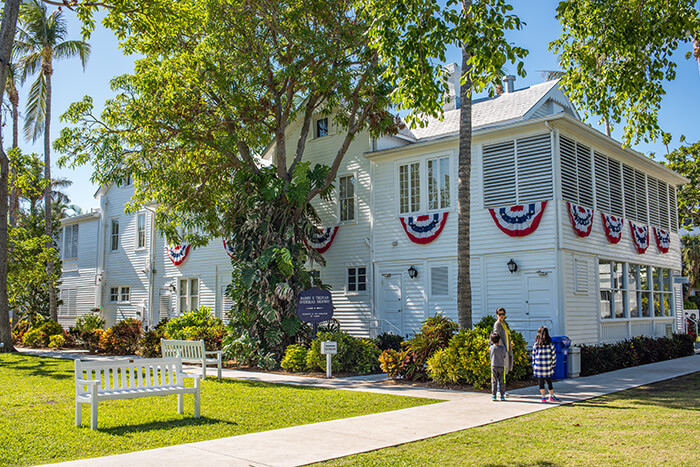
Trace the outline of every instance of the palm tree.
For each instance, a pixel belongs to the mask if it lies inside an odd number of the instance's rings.
[[[52,92],[51,79],[53,72],[53,60],[79,56],[84,69],[90,50],[89,44],[82,41],[64,40],[67,35],[67,25],[60,8],[47,15],[47,7],[39,0],[33,0],[22,6],[20,14],[21,24],[18,31],[17,48],[23,55],[19,62],[22,69],[22,80],[38,72],[37,80],[32,84],[28,98],[25,125],[25,136],[35,141],[43,133],[44,141],[45,179],[51,180],[50,137],[51,105]],[[51,208],[51,191],[48,186],[44,192],[45,218],[45,234],[52,239]],[[57,302],[55,289],[51,287],[49,308],[51,319],[57,320]],[[47,267],[49,277],[53,276],[53,262],[48,262]]]
[[[19,80],[19,68],[13,57],[12,62],[8,64],[8,73],[5,88],[11,110],[12,120],[12,149],[18,148],[18,144],[19,94],[18,88]],[[18,208],[18,197],[16,187],[11,186],[9,189],[9,220],[10,226],[14,227],[16,223],[16,216]],[[12,171],[12,164],[9,169]]]

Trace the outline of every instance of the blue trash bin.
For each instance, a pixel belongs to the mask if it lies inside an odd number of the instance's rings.
[[[568,376],[568,351],[572,341],[566,336],[551,336],[552,342],[555,348],[556,358],[556,362],[554,372],[553,379],[558,380],[566,379]]]

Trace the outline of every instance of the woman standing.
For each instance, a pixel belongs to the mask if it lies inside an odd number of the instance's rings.
[[[541,326],[538,330],[533,349],[533,357],[532,359],[534,376],[538,378],[539,387],[542,399],[541,402],[545,403],[549,400],[550,402],[559,401],[560,399],[554,395],[552,379],[556,362],[556,353],[547,329],[545,326]],[[545,393],[545,381],[547,384],[550,395],[548,400]]]
[[[500,342],[506,349],[507,354],[505,360],[504,375],[513,370],[513,351],[512,342],[509,328],[505,322],[506,310],[502,307],[497,308],[497,315],[498,319],[494,325],[493,332],[498,334],[500,337]]]

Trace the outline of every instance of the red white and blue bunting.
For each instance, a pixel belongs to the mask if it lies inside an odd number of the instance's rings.
[[[528,235],[536,230],[542,217],[547,201],[543,201],[522,205],[518,205],[493,209],[488,209],[491,215],[498,228],[508,235],[517,237]]]
[[[669,250],[671,241],[670,236],[670,232],[654,227],[653,229],[655,234],[656,242],[658,249],[663,253],[667,253]]]
[[[444,227],[448,216],[448,212],[442,212],[438,213],[415,216],[404,216],[399,218],[402,225],[406,233],[411,241],[418,244],[426,244],[431,242],[439,236]]]
[[[611,243],[615,244],[619,242],[622,236],[622,232],[624,224],[624,220],[623,218],[605,214],[606,213],[601,213],[602,217],[602,221],[606,237]]]
[[[177,246],[173,245],[166,246],[166,251],[169,258],[176,266],[180,265],[186,258],[190,250],[190,244],[182,244]]]
[[[319,253],[323,253],[328,250],[331,246],[333,242],[338,231],[339,226],[333,226],[335,227],[321,228],[318,233],[311,236],[306,243],[309,247],[314,249]]]
[[[235,252],[233,248],[226,240],[223,240],[223,245],[229,257],[233,258]]]
[[[590,235],[593,224],[593,217],[594,213],[593,209],[586,208],[569,202],[567,202],[568,212],[574,230],[578,236],[583,237]]]
[[[630,226],[631,228],[633,241],[637,249],[638,253],[643,254],[647,249],[649,245],[649,229],[647,225],[639,226],[630,220]]]

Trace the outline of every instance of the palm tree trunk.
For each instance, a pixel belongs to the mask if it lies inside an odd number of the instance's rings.
[[[9,314],[7,272],[8,260],[8,243],[7,218],[8,204],[7,200],[8,190],[9,160],[3,148],[2,139],[0,134],[0,353],[14,351],[12,340]],[[5,0],[0,29],[0,63],[4,65],[0,67],[0,103],[3,100],[8,71],[16,27],[20,3],[20,0]]]
[[[44,130],[45,179],[49,182],[46,187],[44,193],[44,209],[45,233],[49,239],[46,241],[46,249],[53,247],[52,217],[51,175],[50,140],[51,104],[52,87],[51,86],[51,63],[44,72],[46,81],[46,108]],[[51,261],[47,261],[47,273],[49,280],[49,307],[50,319],[57,322],[57,303],[56,290],[53,279],[54,273],[54,263]]]
[[[459,326],[463,329],[470,329],[472,325],[472,317],[470,271],[470,184],[471,168],[472,110],[470,68],[468,64],[469,52],[462,48],[462,82],[460,86],[460,126],[458,172],[458,201],[457,205],[458,217],[457,251],[458,257],[458,281],[457,298]],[[467,14],[471,5],[471,0],[463,0],[463,14]]]
[[[12,106],[12,129],[13,133],[12,148],[14,149],[18,148],[18,111],[19,97],[16,88],[13,87],[12,93],[8,96]],[[11,187],[8,187],[9,193],[9,222],[11,227],[16,227],[16,216],[19,206],[19,201],[18,190],[15,185]],[[14,173],[14,169],[10,166],[10,173]]]

